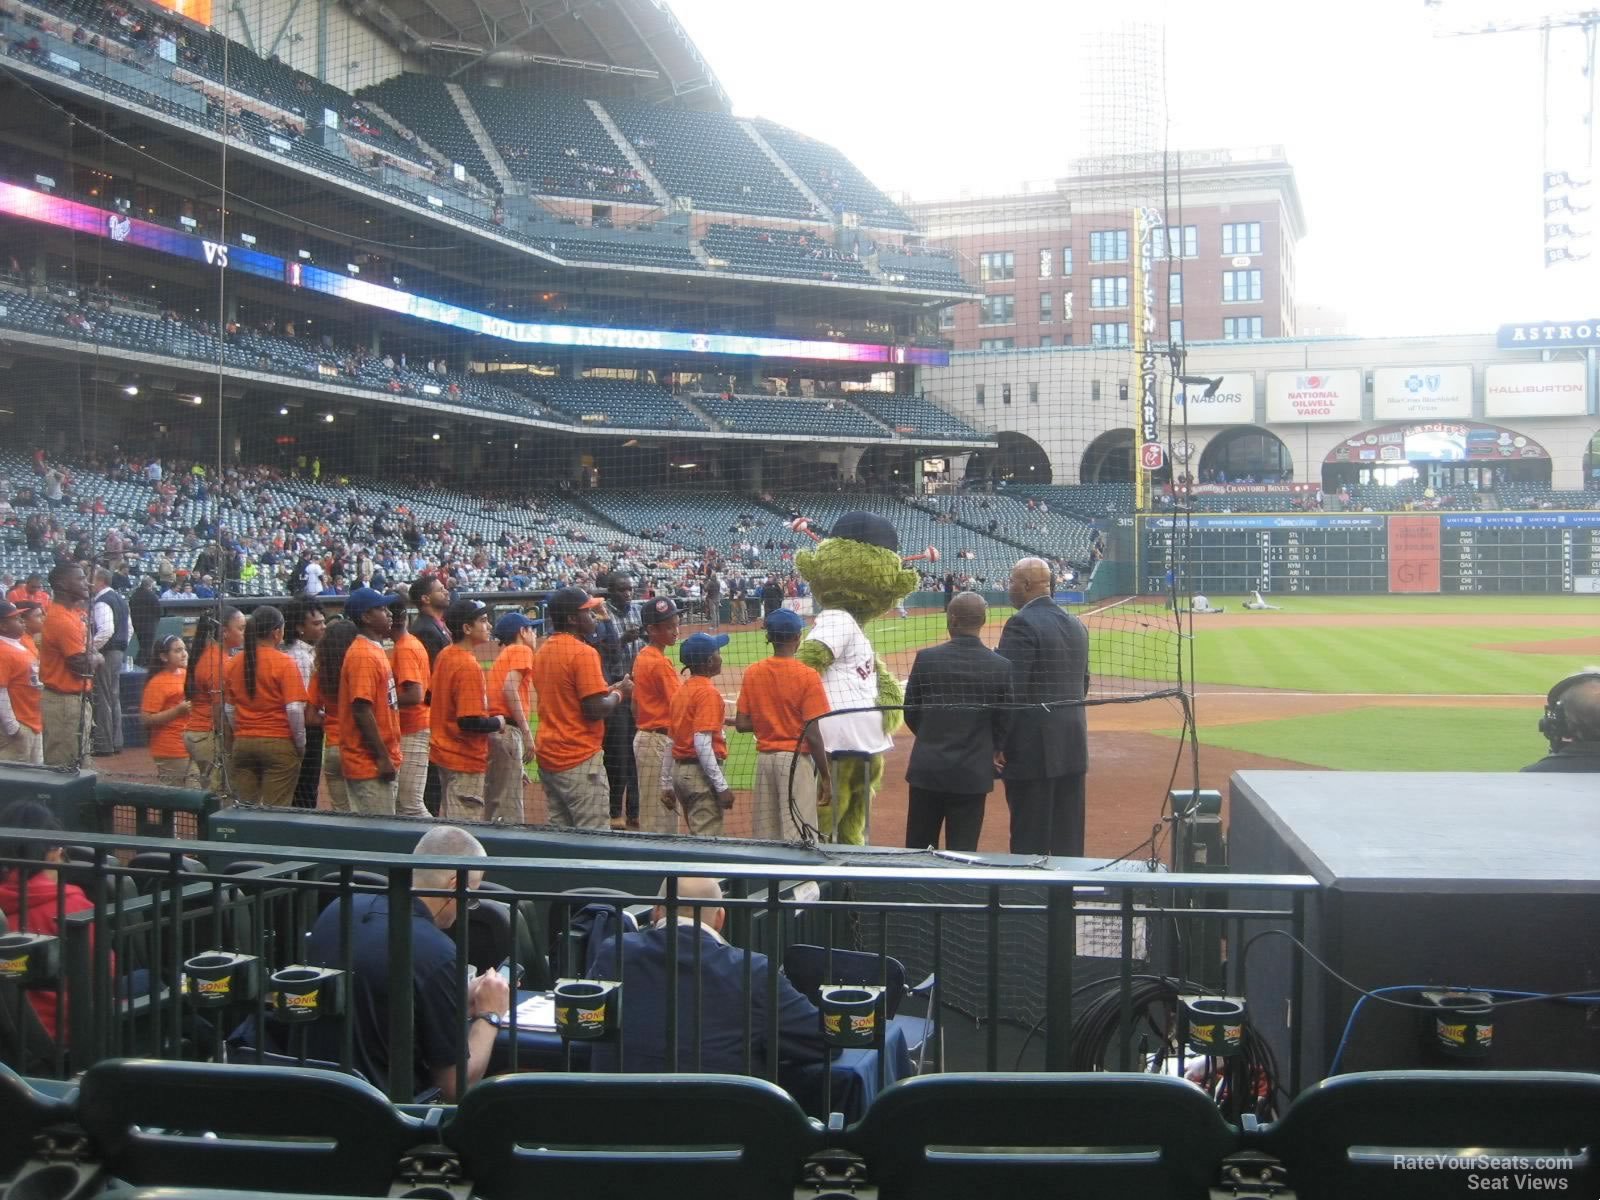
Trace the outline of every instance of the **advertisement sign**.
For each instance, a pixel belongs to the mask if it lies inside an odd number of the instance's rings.
[[[1600,319],[1581,319],[1555,322],[1531,322],[1503,325],[1499,328],[1497,341],[1500,348],[1517,348],[1555,346],[1600,346]]]
[[[1161,444],[1155,320],[1156,315],[1154,269],[1157,237],[1161,232],[1163,222],[1160,214],[1152,208],[1141,208],[1134,211],[1136,257],[1134,262],[1132,340],[1136,417],[1141,446],[1135,490],[1136,512],[1148,508],[1149,486],[1147,475],[1164,467],[1165,457]]]
[[[1253,375],[1248,372],[1228,372],[1221,377],[1221,383],[1214,395],[1207,398],[1204,387],[1188,386],[1180,388],[1175,396],[1174,425],[1186,420],[1190,426],[1253,424],[1255,420],[1255,388]]]
[[[1362,375],[1359,369],[1330,371],[1281,371],[1268,373],[1266,410],[1268,423],[1297,423],[1355,421],[1361,420]]]
[[[1379,420],[1433,419],[1449,417],[1471,417],[1472,397],[1472,371],[1470,366],[1380,368],[1373,371],[1373,418]]]
[[[1566,362],[1503,364],[1487,366],[1485,373],[1485,415],[1492,417],[1566,416],[1587,414],[1588,406],[1587,368],[1583,361]]]

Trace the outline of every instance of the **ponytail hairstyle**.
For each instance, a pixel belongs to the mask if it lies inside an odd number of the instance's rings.
[[[186,699],[193,700],[196,692],[196,673],[205,650],[214,642],[220,644],[222,628],[240,613],[233,606],[223,606],[219,613],[204,612],[199,618],[191,645],[191,656],[187,666],[184,693]],[[216,682],[220,688],[220,670]]]
[[[322,639],[316,646],[313,673],[318,682],[319,692],[325,707],[333,705],[338,699],[342,667],[348,650],[359,634],[359,628],[352,620],[342,618],[328,624]]]
[[[259,642],[270,637],[271,633],[283,627],[285,618],[280,610],[270,605],[263,605],[254,610],[246,624],[243,651],[244,661],[243,670],[245,691],[253,700],[256,695],[258,657]]]
[[[303,597],[295,596],[286,602],[281,609],[285,624],[285,644],[303,641],[302,628],[313,607],[311,601]]]

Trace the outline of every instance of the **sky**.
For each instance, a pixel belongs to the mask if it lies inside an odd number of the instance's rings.
[[[918,199],[990,194],[1063,175],[1074,157],[1111,148],[1207,148],[1282,144],[1295,169],[1308,229],[1298,249],[1298,301],[1343,312],[1351,332],[1374,336],[1488,332],[1505,322],[1600,316],[1600,257],[1550,270],[1543,265],[1541,40],[1536,32],[1440,37],[1437,31],[1527,20],[1553,8],[1539,0],[1345,0],[1337,6],[1303,0],[994,0],[982,5],[892,0],[671,0],[673,10],[710,63],[740,116],[765,116],[837,146],[882,188]],[[1578,174],[1587,164],[1588,85],[1581,72],[1582,33],[1569,31],[1553,37],[1556,89],[1549,127],[1556,160]]]

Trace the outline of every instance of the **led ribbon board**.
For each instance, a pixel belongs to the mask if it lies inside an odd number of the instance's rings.
[[[0,183],[0,213],[152,250],[210,266],[275,280],[290,286],[473,333],[520,344],[603,348],[763,358],[940,366],[949,365],[948,351],[932,348],[649,329],[623,329],[511,321],[452,304],[339,274],[313,265],[222,242],[213,241],[128,216],[7,183]]]

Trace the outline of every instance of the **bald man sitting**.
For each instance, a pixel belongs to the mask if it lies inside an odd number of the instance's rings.
[[[764,955],[751,950],[749,995],[745,990],[745,951],[727,944],[722,934],[726,919],[721,890],[715,879],[688,877],[678,880],[677,937],[677,1070],[738,1074],[745,1071],[745,1011],[750,1011],[751,1072],[761,1077],[772,1059],[788,1064],[819,1063],[825,1054],[817,1008],[780,973],[777,979],[778,1045],[769,1044],[768,980],[775,968]],[[629,1073],[670,1071],[666,1058],[666,1003],[669,914],[664,904],[656,906],[652,928],[621,936],[623,964],[617,964],[617,937],[610,938],[589,959],[592,978],[623,979],[622,1030],[623,1065]],[[616,1070],[616,1047],[610,1043],[594,1043],[591,1070]],[[699,1000],[697,1004],[696,970],[699,966]]]
[[[977,592],[954,594],[945,613],[949,641],[917,652],[905,692],[905,721],[916,736],[905,775],[909,785],[906,842],[908,848],[937,848],[943,826],[948,850],[969,851],[977,850],[987,797],[998,773],[1009,724],[1012,694],[1010,662],[985,646],[979,636],[987,620],[987,604]]]
[[[1051,569],[1042,559],[1031,557],[1017,561],[1010,576],[1009,597],[1017,611],[1006,621],[997,652],[1011,662],[1013,695],[1017,705],[1008,728],[1002,772],[1011,819],[1010,851],[1018,854],[1083,856],[1085,816],[1084,783],[1088,762],[1085,699],[1090,684],[1088,630],[1053,601]]]
[[[1524,768],[1525,772],[1548,773],[1581,773],[1600,772],[1600,667],[1592,667],[1557,684],[1547,701],[1546,718],[1540,725],[1550,742],[1550,753],[1540,760]]]

